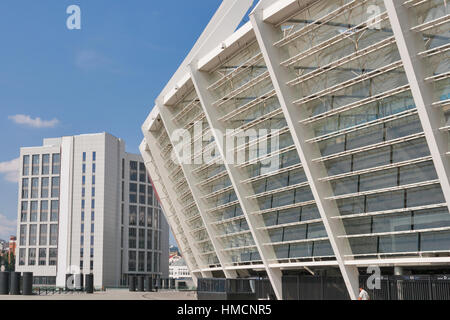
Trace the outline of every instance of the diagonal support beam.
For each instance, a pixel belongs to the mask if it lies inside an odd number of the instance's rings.
[[[282,60],[280,50],[272,45],[278,40],[279,32],[273,25],[266,23],[262,20],[263,9],[259,4],[249,16],[266,63],[285,118],[290,129],[294,143],[296,147],[315,199],[337,261],[351,299],[356,299],[359,289],[359,275],[357,267],[345,265],[344,256],[351,254],[351,248],[348,240],[338,237],[345,234],[345,230],[341,220],[331,218],[340,214],[335,201],[325,199],[334,195],[329,181],[319,181],[319,179],[328,175],[324,163],[314,163],[312,159],[320,157],[320,151],[317,144],[305,142],[313,136],[313,131],[307,125],[298,123],[307,117],[302,108],[293,104],[295,93],[293,88],[285,84],[290,80],[288,70],[283,68],[280,64]]]
[[[227,278],[236,278],[237,274],[235,270],[227,270],[225,267],[227,259],[223,251],[223,247],[219,240],[216,237],[216,233],[212,225],[212,221],[207,212],[207,208],[206,204],[202,198],[204,195],[202,191],[198,186],[201,181],[193,174],[192,170],[194,169],[191,164],[186,164],[177,152],[175,152],[191,192],[199,210],[200,215],[218,258],[224,273]],[[170,113],[166,106],[163,106],[156,103],[159,108],[162,121],[163,122],[173,146],[175,145],[173,138],[174,133],[177,128],[176,124],[173,121]]]
[[[169,191],[171,187],[167,185],[170,179],[168,179],[166,169],[155,157],[158,152],[154,154],[149,149],[158,150],[158,147],[150,133],[145,133],[146,137],[140,147],[140,149],[147,171],[152,178],[152,182],[158,193],[160,202],[167,220],[169,221],[171,227],[177,226],[176,225],[173,214],[174,215],[178,214],[176,212],[172,212],[172,209],[176,210],[174,206],[177,202],[170,198]],[[201,270],[201,263],[198,262],[198,253],[193,246],[193,241],[185,234],[188,244],[184,243],[179,237],[177,232],[172,232],[178,244],[185,255],[187,254],[186,246],[190,246],[193,254],[192,258]],[[197,276],[192,271],[196,269],[192,264],[190,260],[191,257],[187,256],[185,260],[196,284],[197,282]],[[202,277],[208,277],[209,275],[202,272]],[[182,226],[184,234],[186,229]]]
[[[411,89],[425,136],[442,189],[449,211],[450,213],[450,164],[446,154],[448,151],[448,132],[443,132],[438,129],[446,124],[442,108],[432,106],[434,101],[433,96],[433,87],[431,83],[425,81],[426,77],[431,76],[431,68],[428,68],[424,60],[420,58],[419,53],[425,51],[425,44],[420,32],[410,31],[412,27],[419,22],[413,10],[402,5],[402,1],[384,0],[398,48]]]
[[[266,246],[263,244],[271,242],[267,233],[259,228],[266,226],[261,216],[251,214],[252,212],[259,211],[259,207],[257,201],[248,197],[254,195],[253,191],[249,185],[242,184],[241,181],[248,178],[243,171],[238,169],[233,163],[228,163],[224,140],[224,135],[227,129],[223,122],[219,121],[220,116],[215,108],[212,104],[214,100],[211,94],[207,89],[210,84],[207,74],[198,70],[197,66],[197,62],[193,61],[190,66],[192,79],[210,127],[226,169],[233,186],[252,235],[275,293],[278,299],[282,300],[282,274],[281,269],[269,268],[269,259],[277,259],[272,246]],[[219,131],[223,135],[218,135]]]

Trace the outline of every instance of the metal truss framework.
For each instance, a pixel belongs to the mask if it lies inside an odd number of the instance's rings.
[[[307,37],[321,27],[337,27],[333,19],[367,4],[364,0],[349,1],[343,6],[298,29],[292,28],[280,41],[280,24],[296,20],[291,17],[322,1],[264,0],[259,2],[250,15],[250,21],[232,34],[230,26],[236,26],[253,2],[225,1],[211,23],[183,64],[157,100],[157,105],[143,126],[145,140],[140,148],[150,175],[157,177],[154,188],[164,190],[162,205],[183,254],[188,255],[189,267],[194,276],[210,277],[213,271],[221,271],[229,278],[237,277],[244,270],[264,270],[271,282],[278,299],[282,299],[282,270],[331,266],[338,267],[344,279],[350,298],[356,300],[359,284],[358,267],[373,265],[411,265],[449,263],[450,258],[438,255],[449,250],[436,250],[427,252],[438,256],[423,256],[421,251],[373,253],[354,253],[350,240],[366,238],[390,236],[448,231],[448,227],[416,229],[406,231],[364,232],[349,234],[345,224],[353,219],[370,218],[445,208],[450,210],[450,165],[448,161],[448,133],[443,110],[440,106],[449,102],[435,101],[430,79],[448,77],[448,74],[436,76],[428,73],[423,56],[446,53],[448,44],[431,51],[424,47],[421,33],[449,22],[449,15],[415,26],[410,22],[419,20],[411,9],[427,1],[402,1],[384,0],[385,12],[366,22],[348,27],[352,32],[339,34],[287,59],[283,47]],[[205,267],[191,233],[197,231],[186,222],[176,194],[178,184],[171,182],[171,173],[164,166],[165,159],[160,156],[161,148],[154,137],[149,133],[157,118],[161,120],[173,146],[177,142],[171,137],[178,127],[177,120],[188,118],[196,107],[202,111],[191,121],[206,120],[209,126],[198,139],[210,132],[215,140],[203,152],[215,147],[226,170],[203,181],[194,173],[211,168],[212,162],[196,166],[181,163],[181,169],[220,264],[215,267]],[[272,154],[237,165],[227,161],[229,151],[217,131],[225,132],[228,124],[260,104],[266,105],[274,98],[278,99],[279,107],[242,124],[237,129],[252,128],[274,119],[286,121],[279,134],[291,134],[293,145],[277,151],[273,155],[296,152],[301,162],[272,173],[250,176],[245,168]],[[341,200],[368,197],[397,191],[407,192],[440,184],[444,199],[435,203],[359,212],[342,215],[339,204]],[[411,92],[416,108],[406,107],[404,111],[352,126],[320,134],[315,133],[313,126],[323,120],[365,106],[382,99],[388,99]],[[263,217],[274,210],[260,208],[258,199],[303,187],[310,186],[313,199],[296,204],[279,207],[278,211],[316,205],[320,216],[310,220],[268,226]],[[326,111],[318,115],[309,114],[305,106],[317,99],[344,92],[346,88],[403,70],[408,82],[399,86]],[[293,78],[291,68],[353,35],[373,29],[375,24],[381,24],[380,31],[392,35],[379,42]],[[413,121],[416,117],[420,120],[421,131],[348,150],[324,155],[319,143],[353,134],[380,127],[383,131],[397,121]],[[351,70],[347,65],[381,50],[398,50],[399,59],[365,72],[351,79],[312,93],[304,83],[334,70],[344,72]],[[359,181],[365,175],[392,170],[402,170],[412,165],[425,165],[432,162],[436,170],[437,178],[418,182],[378,188],[366,191],[359,190]],[[325,162],[350,157],[360,154],[382,148],[391,148],[391,163],[330,175]],[[334,254],[310,260],[279,258],[275,248],[281,244],[295,245],[304,243],[313,245],[328,240]],[[252,183],[295,170],[303,170],[307,181],[295,185],[258,193],[252,189]],[[316,223],[323,224],[327,236],[278,242],[272,239],[271,230],[308,226]],[[423,138],[430,153],[392,163],[392,149],[409,142],[417,143]],[[234,261],[229,253],[235,250],[252,250],[255,246],[260,258],[253,261]],[[358,177],[358,191],[336,194],[336,181]],[[237,200],[211,209],[208,205],[208,200],[229,191],[234,190]],[[231,247],[224,246],[223,238],[238,238],[250,234],[255,245]],[[185,105],[180,112],[171,109],[187,95],[191,80],[199,99]],[[236,65],[228,66],[228,62],[256,42],[260,52],[250,53]],[[232,185],[213,192],[206,192],[202,187],[228,177]],[[221,234],[219,226],[245,221],[249,228]],[[243,214],[217,220],[214,215],[233,207],[240,206]],[[231,81],[233,87],[219,98],[214,92],[226,86]],[[230,109],[230,101],[235,101],[244,96],[247,102]],[[262,85],[266,91],[254,94],[252,89]],[[177,236],[175,217],[180,221],[181,231]],[[223,70],[219,79],[214,74],[222,65]],[[248,81],[238,80],[248,74],[252,75]],[[265,138],[260,136],[253,144]],[[248,144],[237,148],[245,149]],[[265,80],[270,83],[266,89]],[[167,154],[169,149],[161,150]]]

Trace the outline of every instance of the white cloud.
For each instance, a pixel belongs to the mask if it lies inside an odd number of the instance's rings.
[[[4,214],[0,214],[0,238],[4,240],[9,240],[9,237],[16,234],[16,224],[17,224],[16,220],[12,220],[7,218]]]
[[[5,180],[16,183],[18,182],[19,174],[19,158],[17,158],[10,161],[0,162],[0,174],[6,175],[5,176]]]
[[[9,116],[8,118],[17,124],[20,124],[35,128],[52,128],[56,126],[59,122],[59,120],[55,118],[51,120],[42,120],[41,118],[37,117],[38,118],[33,118],[29,115],[17,114],[18,115]]]

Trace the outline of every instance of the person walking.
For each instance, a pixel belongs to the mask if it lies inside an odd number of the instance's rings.
[[[360,288],[360,293],[358,299],[359,300],[370,300],[370,297],[367,291],[362,288]]]

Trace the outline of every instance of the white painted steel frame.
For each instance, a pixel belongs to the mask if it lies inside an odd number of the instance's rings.
[[[279,49],[273,45],[277,40],[278,33],[274,26],[263,21],[263,9],[258,5],[250,15],[250,19],[264,57],[283,112],[291,132],[294,143],[296,147],[322,219],[326,231],[351,299],[356,299],[359,289],[359,274],[357,268],[353,266],[344,265],[344,256],[352,253],[348,239],[337,238],[345,233],[345,229],[341,220],[332,220],[331,217],[339,215],[339,211],[335,202],[325,199],[334,195],[330,183],[326,181],[320,182],[319,178],[326,176],[327,172],[323,163],[313,162],[314,158],[320,157],[320,152],[317,145],[308,143],[305,140],[314,136],[311,128],[304,125],[299,122],[307,117],[301,106],[297,106],[294,101],[294,89],[287,85],[290,77],[287,70],[281,66],[282,60]]]

